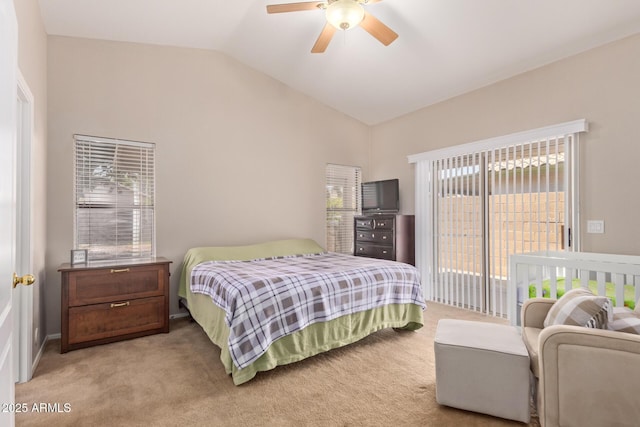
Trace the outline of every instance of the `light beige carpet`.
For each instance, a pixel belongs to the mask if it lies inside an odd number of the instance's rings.
[[[58,412],[30,412],[16,415],[17,426],[175,426],[479,426],[524,425],[519,423],[441,406],[435,400],[435,380],[433,342],[437,321],[441,318],[455,318],[496,322],[504,322],[481,314],[429,302],[425,315],[426,326],[417,332],[380,331],[355,344],[264,373],[244,385],[234,386],[219,360],[220,350],[212,344],[197,324],[186,319],[172,320],[170,333],[157,335],[59,354],[59,341],[49,342],[31,382],[16,385],[16,402],[32,407],[33,403],[45,403]],[[530,425],[539,425],[534,417]]]

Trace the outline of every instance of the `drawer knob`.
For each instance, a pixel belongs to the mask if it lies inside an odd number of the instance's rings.
[[[128,272],[131,270],[128,268],[124,268],[126,269],[111,269],[110,272],[113,273],[119,273]]]
[[[130,305],[130,303],[128,300],[127,302],[115,303],[111,303],[110,306],[112,308],[125,307]]]

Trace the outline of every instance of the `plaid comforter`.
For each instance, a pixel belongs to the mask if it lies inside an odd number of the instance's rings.
[[[230,329],[229,346],[232,359],[238,368],[245,368],[264,354],[271,344],[279,338],[300,330],[313,323],[328,321],[344,315],[392,304],[412,303],[425,308],[418,270],[410,265],[396,262],[332,253],[282,257],[247,261],[212,261],[201,263],[192,269],[190,287],[192,292],[206,294],[226,313],[225,320]]]

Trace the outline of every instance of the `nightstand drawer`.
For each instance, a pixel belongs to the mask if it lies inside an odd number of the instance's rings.
[[[161,296],[148,298],[126,300],[102,304],[98,304],[69,308],[69,322],[68,341],[69,345],[134,334],[147,331],[160,330],[166,326],[165,309],[165,298]]]
[[[169,285],[165,282],[165,275],[163,269],[157,266],[138,266],[134,267],[122,267],[80,271],[70,276],[68,285],[69,297],[68,306],[77,306],[108,302],[121,299],[130,299],[164,295],[164,288]]]
[[[392,244],[393,240],[393,231],[366,231],[356,230],[357,241],[375,242]]]

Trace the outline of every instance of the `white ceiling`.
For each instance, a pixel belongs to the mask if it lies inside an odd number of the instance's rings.
[[[640,32],[640,0],[388,0],[366,6],[366,10],[399,34],[399,38],[386,48],[361,28],[336,33],[324,54],[311,54],[310,50],[324,25],[324,11],[318,10],[267,15],[265,5],[292,2],[285,0],[39,0],[47,34],[209,49],[220,51],[334,108],[367,124],[377,124],[443,100],[605,43]]]

